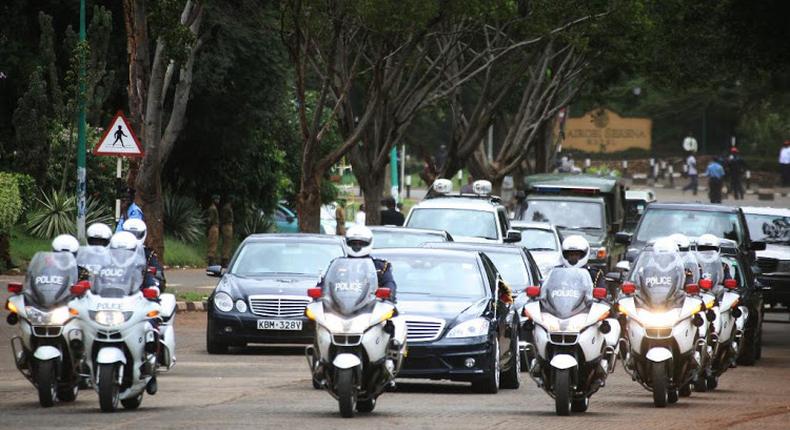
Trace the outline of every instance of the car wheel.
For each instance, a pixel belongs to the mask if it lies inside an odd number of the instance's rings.
[[[215,329],[214,322],[209,315],[207,324],[206,335],[206,346],[208,354],[224,354],[228,352],[228,344],[223,343],[216,339]]]
[[[474,392],[488,394],[496,394],[499,388],[501,367],[500,360],[499,339],[495,335],[492,348],[491,367],[487,373],[480,378],[473,381],[472,384],[472,389]]]
[[[510,352],[511,350],[511,364],[510,368],[502,373],[499,388],[504,389],[518,389],[520,385],[521,355],[518,349],[518,339],[514,331],[514,335],[511,339]]]
[[[761,355],[762,337],[762,332],[757,328],[755,328],[752,333],[746,333],[743,335],[747,337],[743,351],[738,355],[737,362],[739,365],[750,366],[754,365]]]

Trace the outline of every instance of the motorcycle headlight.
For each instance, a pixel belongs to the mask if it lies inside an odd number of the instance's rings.
[[[573,332],[579,332],[583,329],[588,326],[587,323],[587,314],[580,314],[571,318],[568,322],[566,327],[566,331]]]
[[[489,321],[484,318],[477,318],[460,323],[453,328],[447,335],[447,338],[460,338],[484,336],[488,334],[489,326]]]
[[[665,312],[656,312],[658,313],[651,312],[645,309],[639,309],[637,313],[637,318],[641,324],[647,327],[664,328],[669,328],[674,326],[677,321],[678,316],[676,311],[672,310]]]
[[[234,304],[232,298],[228,294],[223,292],[220,292],[214,295],[214,304],[217,310],[224,312],[230,312],[233,308]]]
[[[559,319],[552,315],[548,313],[541,313],[541,319],[542,325],[549,331],[560,331],[560,323]]]
[[[71,318],[67,305],[60,307],[48,312],[41,311],[33,307],[27,306],[25,310],[29,320],[32,325],[62,325]]]
[[[115,310],[102,310],[96,312],[93,316],[94,321],[95,321],[99,324],[112,327],[113,326],[117,326],[122,324],[130,317],[132,313],[130,312],[125,313],[121,311]]]

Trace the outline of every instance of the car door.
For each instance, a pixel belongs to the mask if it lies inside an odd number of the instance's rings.
[[[492,322],[496,325],[500,351],[500,362],[505,363],[510,357],[512,346],[518,342],[511,342],[516,335],[513,328],[515,325],[514,320],[514,313],[512,309],[512,304],[504,301],[500,297],[500,286],[503,281],[494,264],[486,255],[481,253],[481,257],[486,272],[486,276],[493,295],[492,300],[494,307],[494,314]]]

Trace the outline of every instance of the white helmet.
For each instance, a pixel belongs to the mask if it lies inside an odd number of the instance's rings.
[[[714,250],[718,252],[720,247],[720,239],[712,234],[702,234],[697,240],[697,250],[702,251],[712,251]]]
[[[668,237],[676,244],[679,252],[686,252],[690,250],[690,245],[691,245],[690,241],[687,236],[679,233],[675,233]]]
[[[86,232],[87,240],[89,245],[95,245],[106,246],[111,238],[113,233],[110,227],[103,223],[94,223],[89,226]]]
[[[138,241],[135,235],[131,233],[126,231],[122,231],[114,234],[110,240],[109,245],[109,249],[120,249],[133,250],[137,249]]]
[[[571,267],[582,268],[586,265],[589,258],[589,249],[590,247],[588,241],[583,237],[579,235],[572,235],[563,240],[562,245],[562,262],[564,267]],[[575,263],[571,263],[568,258],[570,252],[580,252],[583,254]]]
[[[365,226],[358,225],[354,225],[347,230],[346,235],[346,244],[347,252],[350,257],[365,257],[369,256],[372,250],[373,239],[373,235],[370,229]]]
[[[675,241],[671,238],[661,238],[656,240],[652,248],[653,254],[651,263],[662,271],[666,271],[674,267],[676,268],[683,267],[683,264],[678,253],[678,247]]]
[[[68,252],[74,254],[78,251],[80,245],[78,240],[74,236],[67,234],[61,234],[54,238],[52,242],[52,250],[55,252]]]
[[[122,227],[124,231],[128,232],[134,235],[138,243],[143,247],[147,234],[147,227],[144,221],[141,220],[141,219],[133,218],[124,222]]]

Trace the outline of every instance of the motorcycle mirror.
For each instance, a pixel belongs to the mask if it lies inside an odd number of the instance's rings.
[[[391,297],[391,289],[389,288],[378,288],[375,293],[376,297],[380,299],[390,299]]]
[[[317,287],[313,288],[309,288],[307,291],[307,295],[311,298],[313,299],[317,299],[321,298],[322,294],[322,289]]]
[[[150,300],[158,298],[159,294],[159,293],[158,289],[154,288],[146,288],[142,290],[142,291],[145,298]]]
[[[530,286],[525,289],[526,295],[530,298],[535,298],[539,296],[540,294],[540,287],[538,286]]]
[[[694,295],[695,295],[699,294],[700,290],[700,289],[699,285],[695,284],[689,284],[685,286],[685,290],[687,294]]]
[[[86,293],[91,288],[91,284],[88,280],[84,280],[78,282],[70,287],[70,293],[76,297],[80,297]]]
[[[710,290],[711,289],[713,285],[711,280],[706,278],[707,279],[702,279],[699,281],[699,285],[702,289],[706,290]]]
[[[22,291],[23,287],[22,283],[14,282],[9,282],[7,285],[7,289],[9,293],[14,294],[20,294]]]
[[[724,282],[725,289],[726,288],[732,290],[737,288],[737,281],[734,279],[726,279]]]
[[[636,289],[636,287],[634,283],[630,282],[624,282],[621,287],[621,289],[622,293],[627,295],[634,294]]]
[[[598,300],[602,300],[606,298],[607,296],[607,289],[598,287],[593,289],[593,297]]]

